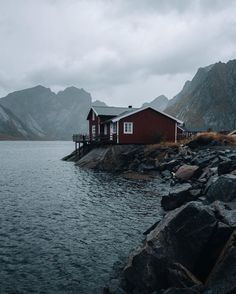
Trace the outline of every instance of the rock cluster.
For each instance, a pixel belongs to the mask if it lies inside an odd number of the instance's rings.
[[[127,264],[117,279],[113,279],[108,287],[104,289],[102,293],[113,294],[124,293],[141,294],[160,294],[194,293],[217,294],[236,293],[236,149],[208,149],[193,151],[187,147],[182,147],[177,151],[166,152],[163,160],[157,160],[157,154],[153,155],[152,167],[159,171],[162,178],[171,187],[168,194],[162,196],[161,204],[166,213],[162,220],[156,223],[148,230],[144,243],[131,254]]]

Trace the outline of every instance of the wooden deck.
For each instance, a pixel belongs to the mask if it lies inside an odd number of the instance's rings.
[[[72,138],[74,143],[75,143],[75,150],[76,154],[78,154],[79,159],[83,157],[85,155],[91,150],[96,147],[98,147],[104,145],[112,145],[116,144],[116,137],[115,133],[112,137],[108,135],[102,135],[94,137],[91,139],[89,135],[85,134],[74,134]]]

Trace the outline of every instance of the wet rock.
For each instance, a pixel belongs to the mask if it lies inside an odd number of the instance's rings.
[[[165,210],[172,210],[184,204],[189,201],[193,200],[193,196],[191,195],[190,190],[192,188],[191,184],[187,183],[177,186],[174,186],[168,195],[163,196],[161,200],[161,205],[164,209]]]
[[[210,185],[206,195],[208,202],[212,202],[216,200],[220,200],[224,202],[228,202],[232,201],[236,199],[236,175],[227,174],[226,175],[222,175],[218,178]]]
[[[229,159],[227,160],[222,161],[224,162],[219,163],[218,168],[218,174],[221,175],[229,173],[232,171],[233,171],[234,167],[233,161]]]
[[[234,228],[236,228],[236,209],[232,209],[229,205],[220,201],[216,201],[214,202],[213,202],[211,206],[212,206],[216,214],[218,219],[222,222]]]
[[[173,265],[170,265],[168,272],[168,280],[169,284],[174,285],[179,288],[184,288],[196,286],[202,284],[189,270],[182,265],[178,263],[174,263]]]
[[[172,160],[167,162],[165,162],[161,164],[160,165],[159,167],[161,171],[167,170],[172,171],[174,167],[178,165],[179,164],[179,160],[175,159]]]
[[[212,210],[201,204],[196,202],[192,202],[167,214],[161,222],[157,226],[147,237],[146,243],[131,256],[128,264],[123,273],[125,281],[125,290],[129,293],[151,293],[155,291],[159,291],[173,287],[179,287],[184,280],[187,284],[185,277],[190,284],[198,280],[198,276],[201,273],[196,265],[199,263],[199,255],[202,263],[206,262],[206,257],[201,254],[205,249],[216,227],[217,221]],[[181,270],[179,275],[170,276],[174,263],[180,264]]]
[[[220,256],[216,264],[208,278],[206,285],[212,290],[212,293],[218,293],[222,294],[231,293],[236,293],[236,233],[234,232],[231,236]]]
[[[212,154],[206,154],[202,155],[198,155],[194,158],[193,159],[191,163],[194,165],[196,165],[202,168],[204,168],[208,166],[212,160],[214,160],[216,156],[215,154],[211,155]]]
[[[168,170],[163,170],[165,171],[161,172],[162,177],[164,177],[166,179],[171,179],[172,177],[172,173]]]
[[[196,177],[200,175],[201,171],[199,167],[195,165],[183,165],[176,171],[175,176],[178,179],[184,181],[190,180],[191,178]]]

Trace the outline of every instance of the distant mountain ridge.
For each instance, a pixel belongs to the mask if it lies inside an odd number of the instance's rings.
[[[72,133],[87,132],[87,125],[86,116],[92,104],[92,99],[90,94],[84,90],[73,87],[66,88],[64,91],[61,91],[56,94],[49,89],[42,86],[36,86],[36,87],[14,92],[9,94],[5,97],[0,99],[0,104],[6,109],[11,111],[25,127],[28,131],[28,136],[24,136],[23,138],[32,138],[32,133],[34,138],[45,139],[43,140],[52,139],[59,139],[64,140],[71,139]]]
[[[232,60],[226,63],[221,62],[199,69],[192,80],[186,82],[181,92],[175,96],[172,100],[169,101],[168,106],[165,110],[168,113],[175,116],[185,122],[186,129],[198,131],[210,129],[217,131],[230,130],[234,128],[236,117],[236,60]]]
[[[97,100],[93,102],[90,94],[83,89],[79,89],[75,87],[69,87],[62,91],[55,93],[48,88],[41,86],[35,87],[11,93],[0,99],[0,138],[9,138],[51,140],[70,140],[73,133],[85,133],[88,131],[87,114],[92,105],[101,106],[107,106],[104,102]],[[182,90],[173,99],[169,100],[163,95],[159,96],[150,102],[143,103],[142,107],[151,106],[176,117],[185,122],[185,127],[190,130],[197,131],[206,130],[210,128],[216,131],[228,130],[232,130],[236,123],[236,60],[232,60],[226,63],[221,62],[205,67],[199,69],[191,81],[187,81]]]
[[[148,106],[156,108],[158,110],[162,111],[167,107],[169,99],[168,101],[168,99],[165,95],[161,95],[159,96],[150,102],[147,102],[142,105],[142,107],[148,107]]]

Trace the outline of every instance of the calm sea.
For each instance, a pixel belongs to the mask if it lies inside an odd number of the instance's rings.
[[[69,162],[64,162],[59,159],[73,151],[73,144],[69,142],[0,142],[0,203],[1,207],[0,218],[0,293],[94,293],[94,288],[104,285],[108,280],[113,269],[114,265],[124,261],[131,249],[136,247],[143,238],[142,233],[159,218],[160,207],[158,198],[154,194],[158,183],[154,181],[150,182],[138,182],[127,180],[116,175],[88,170],[83,170]]]

